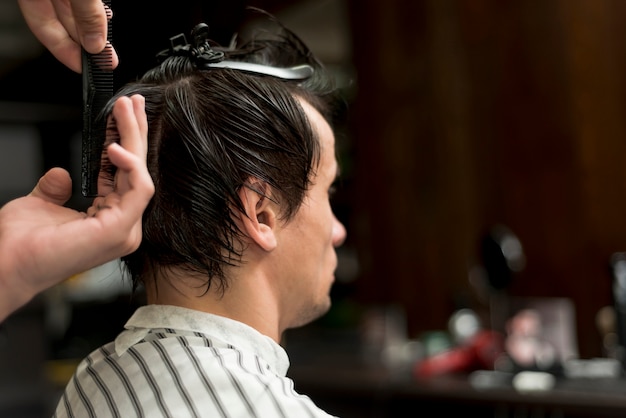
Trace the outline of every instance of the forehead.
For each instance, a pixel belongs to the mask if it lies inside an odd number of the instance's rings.
[[[331,127],[321,114],[310,104],[304,99],[298,98],[298,99],[308,118],[312,128],[317,136],[320,143],[321,154],[320,159],[320,167],[319,171],[321,172],[334,177],[337,171],[337,163],[335,153],[335,137]]]

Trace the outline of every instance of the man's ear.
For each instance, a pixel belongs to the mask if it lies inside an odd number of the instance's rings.
[[[275,234],[275,229],[277,222],[277,207],[271,198],[271,187],[264,182],[255,179],[241,187],[238,193],[244,208],[245,212],[241,218],[242,227],[242,231],[261,248],[266,251],[272,251],[276,246],[277,242]]]

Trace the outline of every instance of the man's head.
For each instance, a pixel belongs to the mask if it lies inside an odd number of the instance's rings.
[[[164,278],[173,283],[181,272],[201,279],[204,291],[225,291],[232,283],[232,271],[269,258],[273,274],[293,277],[292,281],[284,280],[281,291],[313,291],[305,283],[325,277],[325,299],[319,295],[317,316],[329,307],[328,293],[337,259],[333,248],[345,239],[345,230],[331,212],[328,193],[338,173],[331,125],[336,98],[330,77],[296,36],[283,29],[281,36],[265,40],[256,39],[236,50],[224,50],[228,59],[278,67],[308,64],[314,69],[313,75],[305,80],[288,80],[232,69],[199,70],[191,57],[172,56],[134,82],[121,89],[118,95],[142,94],[145,98],[149,125],[148,166],[156,187],[155,195],[144,214],[143,240],[139,250],[123,259],[135,283],[151,287]],[[303,312],[293,323],[310,321],[316,314]]]

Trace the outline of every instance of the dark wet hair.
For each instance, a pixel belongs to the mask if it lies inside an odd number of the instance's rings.
[[[271,198],[280,203],[282,219],[289,220],[297,211],[311,182],[320,157],[320,143],[296,97],[304,99],[317,109],[332,126],[334,111],[339,103],[332,77],[298,37],[277,23],[273,32],[261,31],[237,46],[222,48],[228,60],[243,61],[279,67],[307,64],[313,66],[314,74],[306,80],[287,80],[231,69],[199,70],[191,59],[185,56],[170,56],[139,79],[122,87],[107,108],[109,114],[116,97],[139,94],[145,97],[149,133],[148,168],[155,184],[155,194],[143,215],[143,238],[138,250],[122,259],[135,287],[174,267],[203,275],[207,291],[214,284],[223,291],[228,286],[223,267],[241,262],[239,239],[241,234],[234,219],[241,216],[244,209],[237,192],[253,177],[272,187]]]

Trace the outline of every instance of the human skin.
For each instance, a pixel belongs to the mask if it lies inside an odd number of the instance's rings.
[[[180,306],[226,317],[245,323],[278,342],[285,330],[306,324],[321,316],[331,307],[330,290],[335,279],[334,273],[337,266],[336,248],[342,244],[346,237],[346,229],[334,215],[330,203],[333,186],[339,171],[335,153],[335,139],[331,128],[321,115],[306,101],[298,99],[320,141],[321,153],[319,164],[314,170],[315,174],[301,206],[292,219],[282,220],[280,207],[268,186],[253,177],[239,192],[246,212],[238,217],[238,227],[242,231],[241,244],[244,250],[241,263],[225,268],[229,285],[223,294],[219,289],[202,287],[203,279],[181,269],[169,268],[167,278],[163,276],[157,280],[158,293],[153,282],[146,283],[147,301],[151,303]]]
[[[143,212],[154,192],[154,185],[146,167],[147,141],[147,121],[144,106],[144,98],[138,95],[131,98],[125,97],[118,100],[113,111],[120,135],[120,144],[111,144],[108,148],[109,159],[118,168],[114,186],[95,199],[85,213],[64,206],[72,192],[71,178],[66,170],[54,167],[44,175],[29,195],[10,201],[0,209],[0,321],[28,302],[38,293],[72,276],[129,253],[138,247],[142,237],[141,222]]]
[[[18,0],[18,4],[29,28],[41,43],[62,63],[72,70],[78,73],[82,73],[81,56],[81,47],[93,54],[101,52],[107,46],[107,20],[113,17],[111,10],[105,6],[102,0]],[[119,61],[115,50],[111,45],[113,69],[117,66]]]

